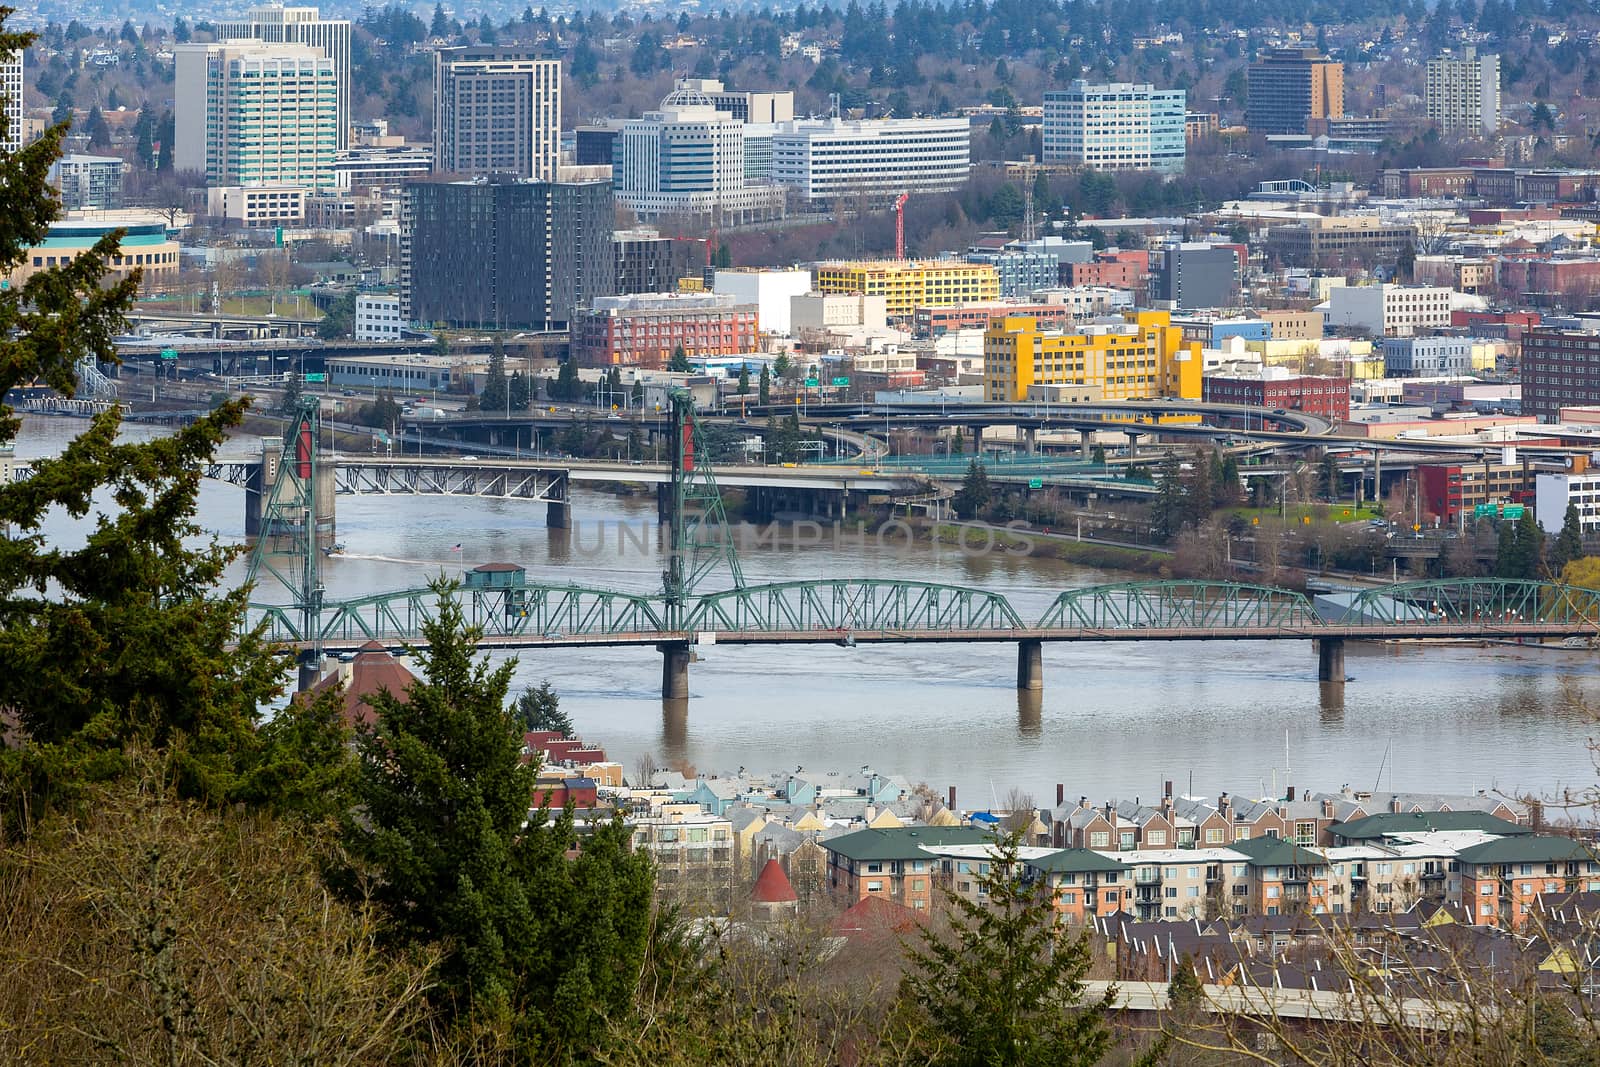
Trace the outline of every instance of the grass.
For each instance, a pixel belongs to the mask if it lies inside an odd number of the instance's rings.
[[[1383,517],[1382,512],[1372,504],[1354,505],[1349,503],[1335,504],[1311,503],[1290,505],[1286,512],[1289,523],[1299,525],[1363,523]],[[1281,518],[1286,513],[1277,506],[1263,508],[1241,507],[1230,509],[1226,514],[1236,515],[1248,522],[1257,519],[1264,521]]]

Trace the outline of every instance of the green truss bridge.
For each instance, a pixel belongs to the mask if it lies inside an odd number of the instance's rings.
[[[484,647],[652,646],[663,654],[663,697],[687,697],[689,652],[697,644],[779,645],[816,643],[1011,642],[1018,644],[1017,687],[1042,689],[1042,645],[1051,641],[1210,640],[1311,640],[1317,644],[1319,680],[1342,684],[1346,641],[1408,639],[1559,639],[1600,635],[1600,591],[1536,581],[1465,579],[1408,582],[1348,594],[1321,610],[1300,592],[1246,583],[1178,580],[1120,583],[1061,591],[1040,614],[1024,615],[1001,593],[963,586],[869,578],[837,578],[754,585],[744,583],[711,473],[695,465],[696,429],[686,398],[677,406],[670,548],[661,591],[645,593],[530,581],[521,567],[498,564],[469,573],[456,595]],[[251,604],[248,622],[272,639],[301,651],[303,668],[313,668],[324,652],[352,650],[374,640],[390,646],[417,642],[438,604],[432,588],[407,589],[336,602],[322,598],[315,538],[315,410],[309,406],[285,448],[280,477],[266,508],[251,571],[261,585],[270,576],[294,595],[290,604]],[[697,592],[711,572],[725,568],[732,580],[728,588]]]

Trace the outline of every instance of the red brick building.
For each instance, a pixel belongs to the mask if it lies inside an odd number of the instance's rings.
[[[1306,375],[1280,379],[1217,377],[1208,376],[1203,379],[1203,400],[1208,403],[1244,404],[1271,409],[1282,409],[1339,419],[1348,419],[1350,407],[1349,381],[1345,378]]]
[[[758,351],[758,319],[756,306],[736,303],[730,295],[700,293],[670,293],[598,298],[593,310],[576,314],[572,331],[571,351],[581,367],[625,365],[649,369],[663,369],[679,346],[690,356],[723,356]]]
[[[957,306],[919,307],[913,311],[913,331],[919,336],[938,337],[950,332],[965,329],[987,329],[992,319],[1013,315],[1025,315],[1038,319],[1041,329],[1057,328],[1071,324],[1073,319],[1072,309],[1066,305],[1030,303],[1024,304],[1006,303],[1002,304],[977,304]]]
[[[1118,250],[1098,252],[1090,263],[1069,263],[1061,265],[1061,280],[1063,284],[1074,286],[1088,285],[1134,290],[1142,293],[1145,289],[1148,270],[1148,252],[1141,250]]]

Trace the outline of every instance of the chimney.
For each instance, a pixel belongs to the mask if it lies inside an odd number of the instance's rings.
[[[1165,780],[1164,785],[1164,796],[1170,799],[1173,795],[1173,780]]]
[[[1322,802],[1322,817],[1330,820],[1335,817],[1334,808],[1334,802],[1330,799],[1324,799]]]
[[[1064,805],[1064,783],[1057,783],[1056,788],[1056,804],[1058,807]]]
[[[1389,806],[1390,813],[1399,814],[1402,810],[1402,803],[1398,797],[1392,797]]]
[[[1296,797],[1296,788],[1292,785],[1288,785],[1286,793],[1286,798],[1288,802],[1294,802]]]
[[[1544,814],[1542,801],[1535,800],[1530,803],[1530,818],[1531,828],[1537,833],[1544,829]]]
[[[953,813],[956,809],[956,787],[952,784],[948,789],[948,807]]]
[[[1078,803],[1078,808],[1083,808],[1087,807],[1087,796],[1080,796]]]

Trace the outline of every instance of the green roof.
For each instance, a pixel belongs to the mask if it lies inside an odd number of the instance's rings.
[[[1227,847],[1246,856],[1251,866],[1307,866],[1324,865],[1328,862],[1324,855],[1309,848],[1282,839],[1270,837],[1258,837],[1235,842]]]
[[[1334,836],[1346,841],[1365,841],[1406,832],[1475,830],[1502,836],[1532,834],[1532,829],[1480,811],[1422,811],[1399,813],[1380,813],[1332,826],[1329,830]]]
[[[1120,861],[1089,849],[1079,848],[1068,848],[1028,861],[1026,865],[1045,874],[1064,873],[1125,872],[1129,868]]]
[[[995,841],[995,835],[987,829],[961,826],[953,827],[911,826],[907,827],[862,830],[821,841],[824,848],[853,860],[870,860],[885,861],[927,858],[922,846],[975,844]]]
[[[1526,835],[1487,842],[1460,850],[1456,857],[1460,863],[1469,865],[1542,862],[1574,860],[1595,860],[1599,858],[1589,846],[1567,837]]]

